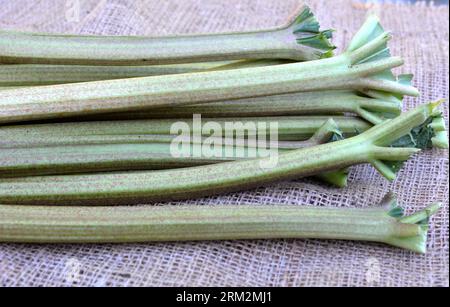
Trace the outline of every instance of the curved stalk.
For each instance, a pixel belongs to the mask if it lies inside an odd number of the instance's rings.
[[[37,64],[114,65],[151,65],[249,59],[273,58],[290,59],[298,61],[308,61],[330,56],[334,48],[328,40],[331,36],[331,31],[320,31],[318,23],[308,7],[303,7],[299,15],[284,26],[275,29],[251,32],[162,37],[137,37],[58,35],[31,33],[10,32],[4,31],[0,32],[0,63]]]
[[[275,167],[263,167],[262,162],[267,162],[267,158],[232,162],[183,169],[103,174],[33,177],[30,179],[0,180],[0,203],[9,204],[109,204],[176,199],[184,199],[241,190],[259,186],[275,181],[309,176],[362,163],[369,163],[387,158],[391,161],[402,161],[421,150],[413,148],[392,149],[389,145],[410,132],[413,128],[422,124],[432,115],[437,104],[434,103],[420,106],[391,120],[386,121],[357,136],[343,140],[307,148],[295,150],[279,155]],[[385,151],[379,151],[381,146]]]
[[[232,206],[211,206],[117,207],[113,208],[101,207],[65,207],[33,206],[29,207],[0,205],[0,242],[43,243],[110,243],[170,241],[251,239],[292,238],[335,239],[379,242],[425,254],[428,227],[424,223],[439,209],[439,204],[435,204],[409,217],[391,217],[390,212],[398,208],[372,208],[366,209],[330,208],[320,208],[284,205],[250,206],[246,205]]]
[[[394,95],[418,95],[418,90],[409,85],[405,85],[392,75],[389,69],[402,65],[402,60],[384,53],[379,57],[379,49],[386,49],[386,43],[390,37],[387,33],[373,32],[374,26],[379,26],[378,20],[371,16],[362,28],[367,34],[365,44],[357,49],[349,49],[340,56],[314,61],[272,66],[208,72],[127,79],[49,86],[1,91],[0,96],[0,123],[4,123],[78,116],[83,115],[141,110],[228,100],[289,93],[328,90],[371,90],[375,92],[386,91]],[[368,56],[361,60],[361,54]]]

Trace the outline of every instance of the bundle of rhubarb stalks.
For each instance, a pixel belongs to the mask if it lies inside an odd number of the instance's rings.
[[[334,55],[330,30],[322,30],[309,8],[305,7],[285,27],[255,32],[169,37],[120,37],[76,36],[0,31],[0,242],[73,243],[134,242],[184,240],[282,238],[325,238],[382,242],[422,253],[426,251],[427,220],[440,206],[436,204],[407,217],[390,194],[372,209],[345,209],[274,205],[262,206],[120,206],[158,201],[186,199],[248,189],[281,180],[314,176],[320,184],[345,187],[350,165],[370,163],[388,180],[393,180],[405,161],[421,150],[449,147],[443,118],[437,107],[442,101],[425,104],[402,113],[403,96],[419,96],[418,90],[411,85],[412,75],[394,75],[392,69],[403,64],[402,58],[391,56],[387,44],[392,36],[383,29],[376,16],[369,17],[341,54]],[[201,115],[204,122],[214,122],[222,134],[213,136],[208,129],[201,129],[201,139],[187,138],[188,149],[176,156],[171,147],[177,137],[172,126],[181,122],[192,126],[195,113]],[[228,129],[228,122],[277,123],[276,141],[266,142],[264,149],[257,145],[271,136],[258,130],[258,144],[249,143],[245,127]],[[270,167],[261,167],[265,157],[254,157],[249,154],[263,150],[275,148],[279,154],[276,163]],[[193,155],[206,142],[218,146],[213,156]],[[222,136],[234,136],[231,143]]]

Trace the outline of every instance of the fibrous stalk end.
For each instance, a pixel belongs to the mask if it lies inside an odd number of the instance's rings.
[[[330,40],[332,37],[332,30],[327,30],[321,31],[319,23],[311,11],[309,7],[305,6],[302,11],[295,20],[293,24],[293,32],[297,39],[297,43],[301,45],[305,46],[314,50],[314,55],[315,59],[327,58],[333,56],[333,51],[336,47],[332,44]]]
[[[382,199],[381,203],[386,209],[389,216],[397,220],[401,229],[403,225],[412,225],[407,227],[408,229],[408,234],[412,229],[415,234],[411,235],[400,234],[387,240],[389,244],[419,253],[424,254],[426,253],[427,237],[429,225],[429,221],[431,217],[438,212],[441,207],[441,203],[436,203],[432,204],[426,208],[411,215],[405,216],[403,208],[398,205],[394,194],[390,192]],[[410,228],[413,224],[417,228]]]
[[[428,148],[432,147],[432,139],[435,138],[435,142],[443,137],[436,134],[431,127],[433,123],[433,114],[435,114],[436,103],[422,105],[391,120],[387,120],[358,136],[365,144],[365,146],[370,146],[369,155],[369,162],[385,177],[389,180],[394,180],[398,171],[401,167],[404,161],[422,149]],[[436,120],[434,127],[441,127],[441,122]]]

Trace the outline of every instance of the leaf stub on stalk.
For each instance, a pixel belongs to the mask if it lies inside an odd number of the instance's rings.
[[[360,41],[364,44],[356,50],[350,50],[341,55],[327,59],[298,63],[232,70],[211,71],[188,74],[160,76],[70,84],[48,87],[3,91],[2,108],[0,112],[0,122],[5,123],[32,120],[47,119],[94,114],[129,111],[205,103],[259,96],[268,96],[288,93],[330,90],[384,91],[397,95],[419,95],[416,88],[392,80],[392,74],[389,70],[402,64],[402,59],[394,57],[386,57],[359,62],[379,52],[380,46],[384,48],[388,37],[377,37],[371,40],[372,31],[362,31],[368,36]],[[294,52],[303,53],[299,45]],[[25,111],[21,106],[25,104],[29,106]],[[369,21],[362,27],[367,30]],[[379,120],[372,115],[372,120]],[[311,50],[307,48],[306,53]]]
[[[164,206],[160,207],[148,206],[131,206],[110,208],[106,207],[28,206],[10,206],[0,205],[0,242],[43,243],[109,243],[208,240],[290,238],[333,239],[379,242],[425,254],[429,218],[439,209],[439,204],[434,204],[407,217],[396,207],[395,217],[391,216],[393,210],[385,207],[357,209],[351,208],[332,208],[285,205],[274,205],[263,206],[238,205],[234,206]]]
[[[150,37],[140,36],[93,36],[15,32],[9,31],[0,31],[0,61],[9,64],[50,64],[73,65],[118,65],[123,66],[171,64],[231,60],[272,58],[277,59],[282,58],[303,61],[315,60],[331,55],[331,51],[335,47],[328,41],[331,37],[331,30],[320,31],[319,24],[310,9],[306,5],[292,24],[288,25],[290,37],[294,39],[284,40],[286,32],[286,26],[257,31],[191,35]]]
[[[429,227],[429,221],[432,215],[436,214],[442,205],[439,203],[435,203],[428,206],[424,209],[417,212],[411,215],[406,215],[404,209],[397,203],[397,199],[393,193],[389,192],[381,202],[381,204],[386,208],[388,216],[394,218],[399,224],[399,229],[401,229],[402,225],[415,225],[417,233],[414,235],[403,235],[394,236],[387,241],[387,243],[398,247],[407,249],[417,253],[426,254],[426,249],[427,235]]]
[[[385,31],[381,25],[378,18],[374,15],[371,15],[353,38],[346,51],[351,60],[352,65],[362,67],[369,67],[374,64],[383,62],[394,61],[395,58],[391,56],[387,43],[392,37],[390,33]],[[392,67],[364,77],[367,87],[360,90],[370,97],[401,103],[404,95],[418,96],[419,92],[411,84],[413,75],[409,74],[401,75],[397,77],[391,72]]]

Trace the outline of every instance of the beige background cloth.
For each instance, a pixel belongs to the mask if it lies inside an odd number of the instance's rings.
[[[250,191],[179,203],[184,205],[207,204],[227,205],[232,204],[252,204],[256,206],[274,203],[320,206],[353,207],[367,207],[379,201],[388,190],[394,191],[408,212],[420,209],[431,202],[442,201],[445,207],[432,219],[427,254],[421,255],[379,244],[355,242],[308,240],[265,240],[109,245],[40,245],[0,244],[0,286],[7,286],[290,286],[449,286],[448,151],[434,150],[424,152],[410,160],[393,183],[386,181],[369,166],[359,166],[352,169],[349,187],[344,189],[330,188],[309,180],[300,180],[280,183]],[[54,32],[115,35],[156,35],[260,29],[282,24],[299,4],[297,0],[175,0],[163,1],[99,0],[34,0],[0,0],[0,28]],[[336,28],[334,43],[345,47],[370,10],[379,15],[385,28],[393,31],[394,39],[390,45],[394,54],[403,56],[407,64],[399,71],[415,73],[415,84],[423,93],[419,99],[406,99],[405,109],[438,98],[448,98],[449,48],[448,6],[406,5],[366,5],[356,1],[334,0],[309,0],[310,4],[323,26]],[[444,107],[448,126],[448,102]],[[79,13],[73,11],[79,4]]]

